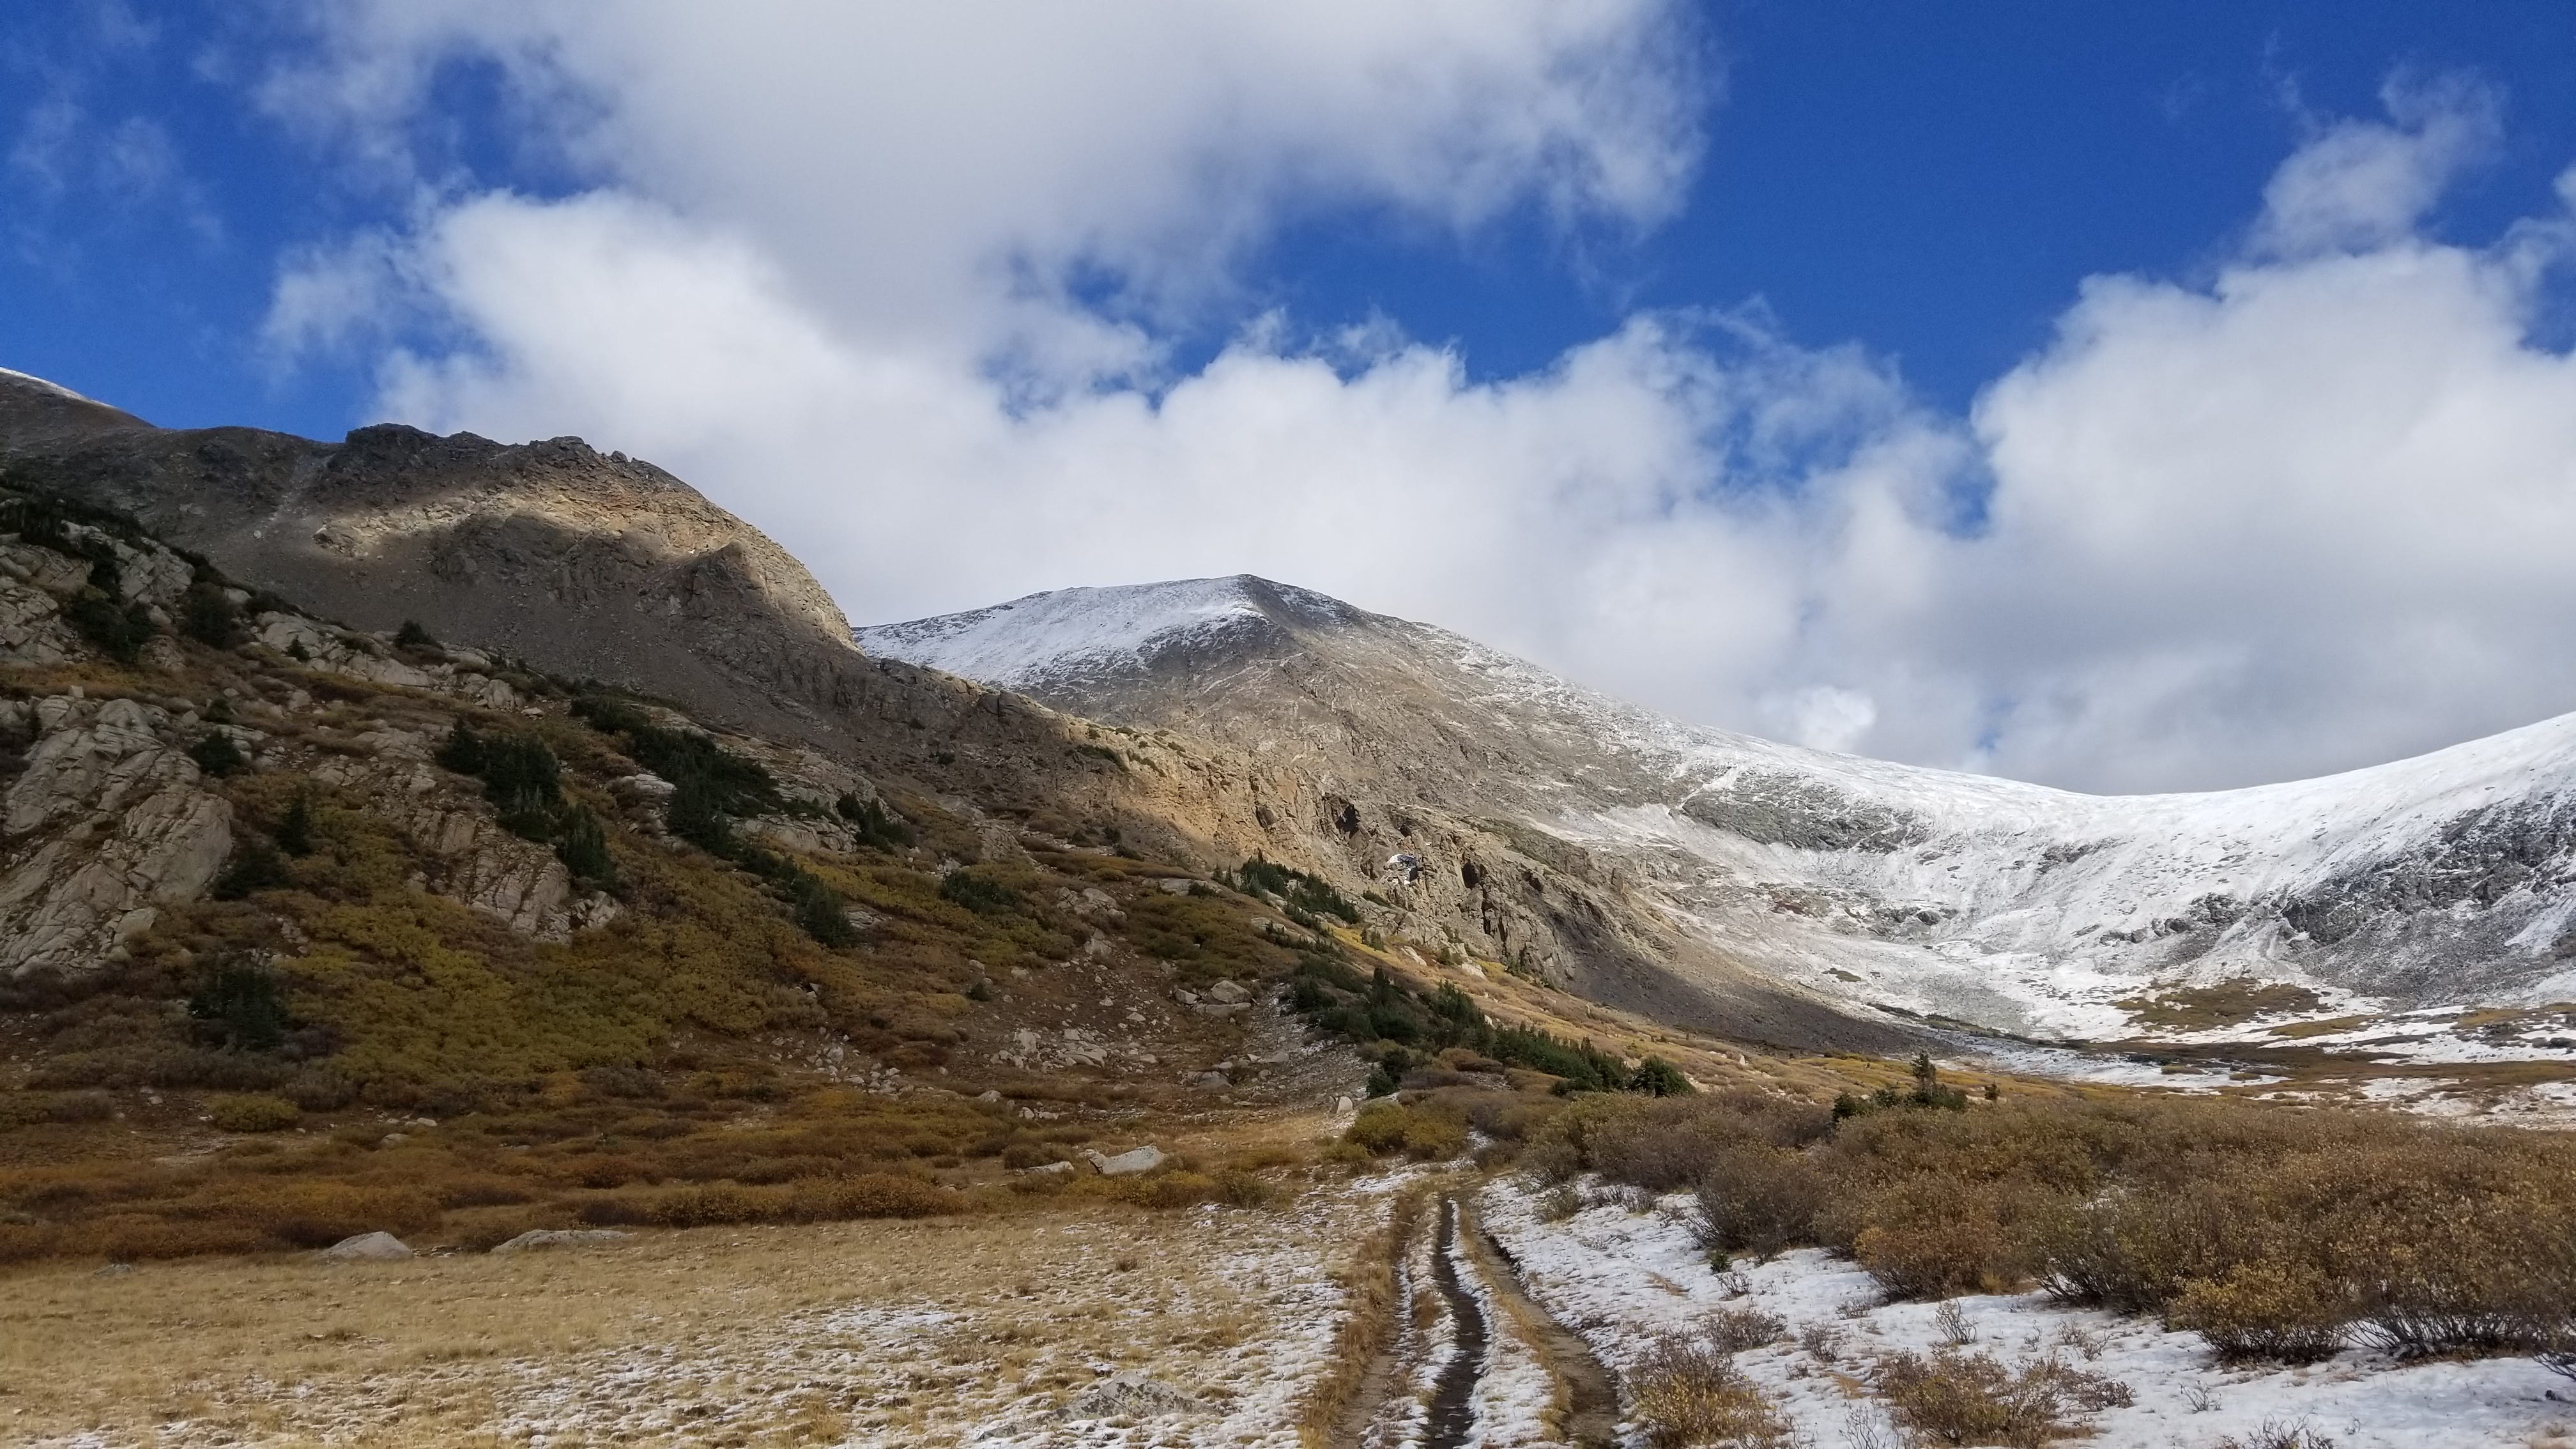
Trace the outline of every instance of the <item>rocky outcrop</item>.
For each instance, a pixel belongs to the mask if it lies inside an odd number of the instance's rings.
[[[65,663],[81,654],[80,640],[61,614],[60,602],[46,591],[11,578],[0,578],[0,660],[41,666]],[[6,569],[9,550],[0,550],[0,569]]]
[[[0,795],[0,977],[89,968],[156,920],[161,910],[201,895],[219,872],[232,844],[232,808],[204,785],[167,712],[130,700],[90,700],[68,695],[0,704],[0,727],[34,735],[24,768]]]
[[[64,610],[101,576],[91,559],[11,536],[0,536],[0,662],[50,666],[87,657],[89,651]],[[94,550],[112,566],[105,573],[115,583],[114,603],[141,607],[157,629],[172,627],[171,611],[195,580],[195,570],[184,558],[151,542],[130,543],[83,524],[71,524],[55,540]],[[166,665],[166,658],[157,655],[146,664]]]
[[[255,618],[253,632],[254,641],[311,668],[383,685],[444,693],[498,710],[518,709],[521,701],[505,680],[495,679],[474,666],[489,668],[489,661],[469,651],[438,651],[444,658],[417,665],[397,656],[390,634],[372,635],[328,625],[300,615],[269,611]]]

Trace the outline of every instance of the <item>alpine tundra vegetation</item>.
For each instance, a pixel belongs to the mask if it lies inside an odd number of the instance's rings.
[[[872,4],[549,0],[75,0],[8,11],[0,77],[0,1446],[59,1449],[2576,1449],[2576,27],[2552,1],[1932,6],[1564,0]]]
[[[2575,869],[2538,834],[2510,888],[2449,890],[2477,821],[2554,819],[2556,776],[2483,762],[2543,758],[2551,727],[2338,781],[2206,799],[2093,800],[1685,731],[1448,635],[1252,579],[1053,597],[851,636],[766,541],[656,474],[688,530],[590,506],[563,478],[636,469],[561,441],[533,451],[418,437],[393,455],[246,434],[169,435],[32,380],[8,379],[0,539],[8,1021],[0,1222],[12,1361],[38,1365],[10,1406],[40,1443],[90,1434],[434,1442],[490,1433],[826,1442],[1049,1437],[1085,1422],[1243,1441],[1727,1443],[2159,1441],[2179,1396],[2240,1443],[2335,1442],[2398,1411],[2543,1435],[2576,1346],[2576,1149],[2551,1124],[2571,1099],[2557,961],[2486,918],[2536,919]],[[2015,993],[1992,919],[2022,948],[2097,906],[2111,869],[2205,898],[2195,830],[2222,829],[2246,908],[2157,933],[2088,922],[2051,951],[2083,991]],[[281,589],[328,579],[207,500],[279,490],[315,460],[349,475],[328,504],[375,520],[331,567],[375,629],[309,612]],[[2342,913],[2352,930],[2268,956],[2233,931]],[[490,590],[549,594],[500,638],[475,633]],[[710,627],[581,658],[675,606]],[[1992,879],[1930,887],[1924,864],[2003,858]],[[643,1399],[608,1388],[649,1362],[665,1387]]]

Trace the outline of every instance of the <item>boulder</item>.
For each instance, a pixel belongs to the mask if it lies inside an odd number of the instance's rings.
[[[658,775],[641,771],[610,781],[607,788],[612,795],[620,800],[651,805],[666,802],[676,793],[676,786]]]
[[[567,1247],[614,1245],[626,1241],[633,1235],[624,1231],[609,1229],[570,1229],[558,1230],[532,1229],[493,1247],[489,1252],[500,1255]]]
[[[316,1256],[329,1261],[391,1261],[411,1258],[415,1255],[408,1246],[388,1232],[376,1231],[350,1237],[318,1252]]]
[[[1225,1089],[1232,1085],[1230,1078],[1222,1071],[1211,1070],[1192,1074],[1186,1078],[1185,1084],[1194,1088],[1211,1089]]]
[[[1232,1005],[1248,1003],[1252,998],[1252,993],[1241,985],[1230,980],[1220,980],[1209,987],[1205,994],[1209,1001],[1222,1005]]]
[[[1139,1174],[1152,1171],[1163,1164],[1166,1156],[1158,1148],[1149,1144],[1115,1156],[1105,1156],[1095,1151],[1087,1151],[1086,1155],[1096,1170],[1103,1176],[1119,1176]]]

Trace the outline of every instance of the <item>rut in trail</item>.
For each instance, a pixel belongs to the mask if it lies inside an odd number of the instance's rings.
[[[1581,1337],[1563,1325],[1527,1292],[1517,1258],[1488,1230],[1482,1229],[1470,1214],[1462,1215],[1461,1234],[1469,1253],[1493,1293],[1496,1307],[1531,1343],[1565,1391],[1565,1417],[1561,1429],[1573,1449],[1614,1449],[1618,1442],[1619,1405],[1616,1378]]]
[[[1478,1299],[1462,1284],[1453,1255],[1459,1209],[1454,1197],[1442,1201],[1432,1258],[1432,1275],[1454,1324],[1456,1353],[1439,1375],[1427,1414],[1425,1449],[1466,1449],[1474,1429],[1473,1394],[1486,1366],[1490,1329]]]

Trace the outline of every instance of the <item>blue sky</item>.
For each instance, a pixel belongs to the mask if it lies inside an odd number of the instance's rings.
[[[2512,620],[2556,605],[2546,560],[2509,560],[2554,529],[2566,475],[2548,413],[2567,335],[2558,184],[2576,157],[2576,24],[2562,4],[1655,3],[1264,7],[950,7],[958,18],[764,0],[715,30],[685,5],[434,0],[232,6],[66,0],[17,16],[0,46],[0,360],[177,426],[243,422],[327,437],[381,416],[508,437],[573,432],[662,461],[795,545],[854,615],[874,620],[1046,587],[1254,569],[1448,624],[1691,718],[1819,743],[2106,789],[2233,783],[2364,762],[2576,707],[2576,675],[2512,664],[2553,643]],[[2430,548],[2417,509],[2475,462],[2481,495],[2443,513],[2461,539]],[[2352,417],[2428,419],[2329,471]],[[2419,440],[2499,397],[2508,416],[2419,459]],[[2232,544],[2182,575],[2128,560],[2215,536]]]
[[[2041,342],[2084,276],[2134,270],[2191,274],[2252,216],[2265,178],[2317,117],[2368,113],[2392,73],[2471,71],[2504,93],[2509,133],[2504,149],[2447,199],[2434,230],[2480,240],[2539,207],[2576,145],[2576,19],[2564,5],[1984,3],[1954,7],[1747,0],[1708,7],[1691,38],[1708,73],[1706,151],[1681,214],[1636,237],[1608,227],[1569,238],[1527,208],[1467,238],[1365,207],[1337,207],[1285,224],[1248,271],[1249,292],[1317,327],[1382,313],[1421,337],[1455,342],[1475,375],[1502,377],[1538,366],[1639,307],[1769,305],[1786,332],[1814,344],[1856,339],[1897,360],[1911,384],[1953,409]],[[327,437],[376,415],[374,383],[357,357],[281,367],[258,342],[282,260],[354,226],[398,218],[408,198],[260,109],[253,91],[280,49],[306,42],[300,26],[247,19],[237,5],[64,3],[30,7],[0,49],[0,113],[12,130],[0,275],[0,364],[52,377],[177,427],[246,422]],[[585,178],[516,143],[483,67],[458,64],[418,129],[441,159],[488,183],[564,195]],[[138,177],[119,167],[117,129],[139,119],[167,138],[168,172]],[[1209,350],[1240,317],[1198,318],[1185,343]],[[48,121],[68,109],[78,118],[60,141]]]

